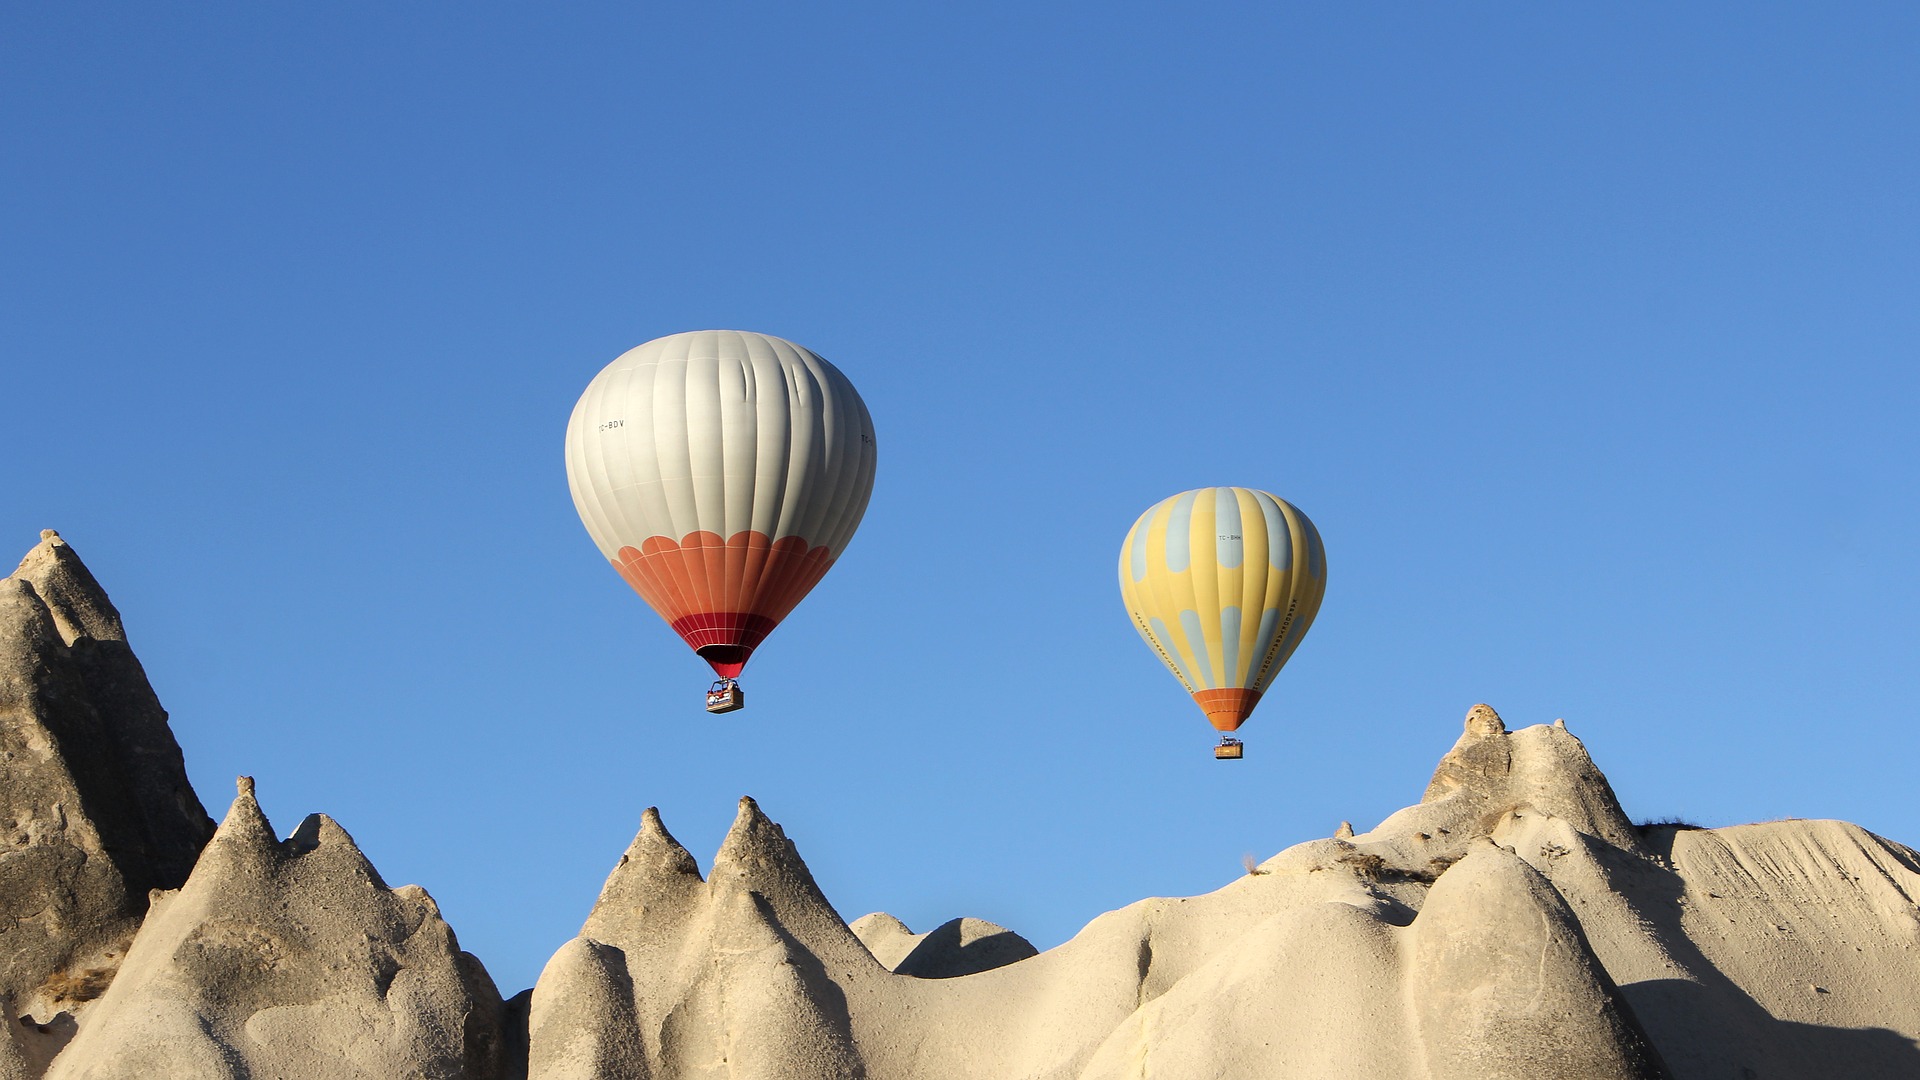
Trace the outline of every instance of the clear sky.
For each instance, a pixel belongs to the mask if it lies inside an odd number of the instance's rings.
[[[1413,803],[1473,702],[1490,701],[1515,726],[1566,718],[1638,819],[1680,816],[1712,826],[1787,816],[1838,817],[1919,844],[1915,569],[1920,229],[1920,10],[1908,4],[1538,5],[708,4],[10,4],[0,18],[0,548],[10,560],[57,527],[111,590],[216,818],[246,772],[282,832],[316,809],[340,819],[392,883],[420,882],[510,995],[574,932],[649,804],[706,866],[744,793],[784,824],[843,916],[888,909],[917,929],[972,914],[1054,946],[1095,915],[1145,896],[1211,891],[1259,857]],[[849,375],[875,416],[880,473],[867,519],[837,568],[754,658],[746,712],[709,719],[698,704],[710,674],[599,558],[570,505],[560,447],[569,408],[592,375],[625,349],[667,332],[751,328],[809,345]],[[1215,764],[1212,731],[1124,618],[1114,564],[1133,518],[1174,491],[1224,483],[1273,490],[1314,518],[1331,570],[1320,620],[1248,726],[1245,762]]]

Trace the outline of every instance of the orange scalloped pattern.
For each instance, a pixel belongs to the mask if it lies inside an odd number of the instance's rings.
[[[665,536],[649,537],[640,548],[622,547],[612,565],[638,594],[723,677],[737,676],[753,650],[823,577],[834,561],[825,546],[814,547],[795,535],[774,541],[758,531],[744,531],[724,539],[714,532],[695,531],[677,542]]]

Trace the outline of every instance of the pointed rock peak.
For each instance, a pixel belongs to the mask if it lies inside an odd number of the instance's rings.
[[[1464,723],[1464,735],[1477,738],[1505,734],[1507,730],[1501,717],[1489,704],[1481,703],[1475,705],[1467,712]]]
[[[256,798],[253,777],[241,776],[236,779],[237,796],[209,844],[209,852],[220,851],[258,856],[274,853],[278,848],[278,841]]]
[[[648,807],[643,813],[641,827],[622,859],[621,865],[638,864],[638,868],[657,874],[699,877],[697,862],[666,828],[656,807]]]
[[[313,846],[310,850],[324,855],[330,865],[350,873],[363,874],[372,883],[382,888],[388,888],[377,870],[358,847],[350,833],[334,819],[323,813],[308,815],[313,824],[311,831]]]
[[[697,864],[693,857],[667,830],[656,808],[650,807],[644,811],[640,829],[603,886],[597,909],[608,906],[635,907],[655,902],[670,894],[677,894],[701,880]]]
[[[607,878],[581,932],[584,936],[621,947],[666,933],[685,918],[701,895],[702,880],[695,860],[666,829],[656,808],[648,807],[643,814],[640,829]]]
[[[715,859],[715,876],[719,877],[721,864],[728,864],[735,869],[749,869],[799,862],[797,854],[781,828],[763,813],[751,796],[743,796],[739,803],[736,817]]]
[[[378,890],[390,889],[378,870],[358,847],[351,835],[336,820],[325,814],[316,812],[307,815],[286,840],[274,843],[272,853],[282,867],[300,860],[316,878],[338,883],[359,882]]]
[[[324,847],[338,845],[358,851],[357,845],[347,830],[327,814],[319,813],[312,815],[317,820],[318,845]]]
[[[321,843],[321,831],[322,815],[315,812],[306,816],[284,843],[288,853],[298,856],[317,849]]]
[[[1483,792],[1504,781],[1510,770],[1510,754],[1504,722],[1490,706],[1483,703],[1472,707],[1466,715],[1463,733],[1439,764],[1422,799],[1423,803],[1431,802],[1465,788]]]
[[[793,843],[787,838],[780,826],[768,818],[751,798],[743,797],[734,823],[717,854],[709,880],[709,889],[719,894],[738,887],[764,895],[781,913],[782,918],[822,919],[851,943],[853,937],[818,887]]]
[[[1334,834],[1335,838],[1344,839],[1351,839],[1356,835],[1353,827],[1350,822],[1343,820]]]
[[[20,563],[13,576],[32,585],[47,607],[65,643],[70,646],[83,637],[99,640],[126,641],[121,617],[96,579],[62,538],[52,530],[42,530],[40,543],[30,550]]]

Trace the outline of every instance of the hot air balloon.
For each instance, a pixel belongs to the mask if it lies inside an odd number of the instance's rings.
[[[708,711],[729,712],[745,703],[737,679],[755,649],[824,576],[854,534],[867,506],[875,473],[876,449],[870,414],[847,377],[818,355],[789,341],[751,332],[718,330],[681,333],[653,340],[620,355],[591,381],[573,410],[566,434],[566,465],[573,501],[589,534],[616,571],[712,669],[717,678],[707,694]]]
[[[1307,517],[1288,502],[1261,490],[1218,486],[1183,492],[1159,503],[1138,518],[1122,546],[1118,570],[1123,601],[1140,635],[1192,696],[1215,729],[1228,733],[1238,730],[1305,635],[1320,606],[1325,586],[1325,559],[1320,536]],[[1240,740],[1224,734],[1215,758],[1238,759],[1244,754]]]

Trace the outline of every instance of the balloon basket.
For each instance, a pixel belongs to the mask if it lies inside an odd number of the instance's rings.
[[[706,711],[713,714],[722,714],[738,710],[744,707],[744,693],[735,680],[728,679],[715,682],[706,694],[705,703]]]
[[[1214,748],[1214,757],[1218,760],[1237,760],[1243,758],[1243,744],[1240,740],[1230,737],[1223,737],[1219,745]]]

